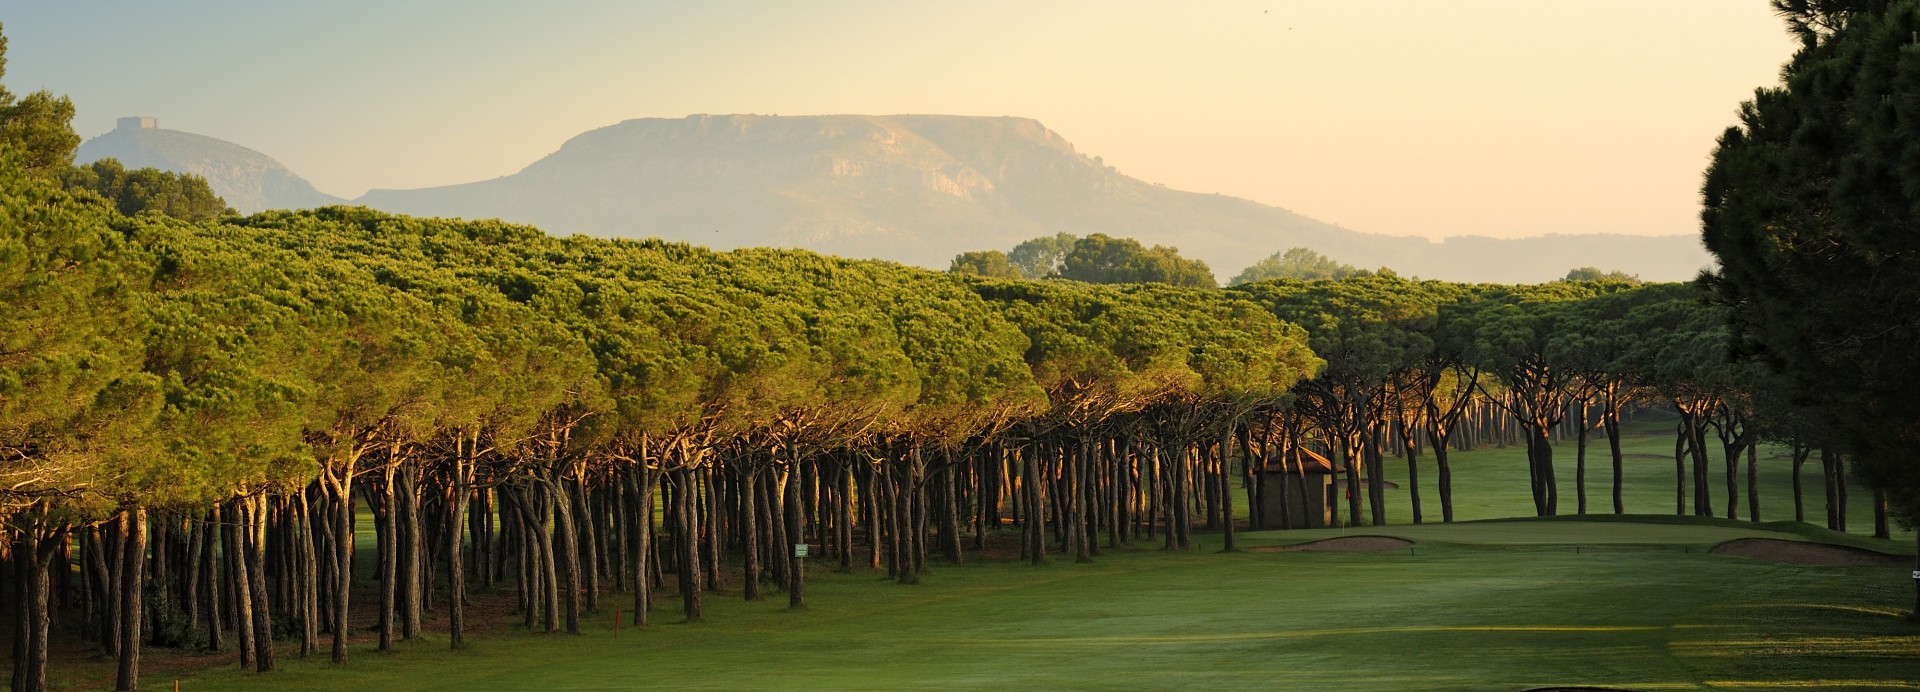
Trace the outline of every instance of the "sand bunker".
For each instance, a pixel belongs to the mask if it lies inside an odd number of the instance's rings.
[[[1249,549],[1255,552],[1289,552],[1312,551],[1348,552],[1377,552],[1409,547],[1414,543],[1403,539],[1383,536],[1351,536],[1320,540],[1286,546],[1274,546]]]
[[[1708,552],[1733,555],[1787,564],[1833,566],[1855,566],[1888,565],[1906,561],[1904,558],[1842,545],[1762,538],[1740,538],[1713,546]]]

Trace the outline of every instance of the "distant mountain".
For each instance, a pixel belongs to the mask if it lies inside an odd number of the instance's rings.
[[[1689,278],[1710,260],[1694,237],[1554,236],[1512,241],[1460,237],[1437,245],[1424,239],[1361,233],[1244,199],[1171,190],[1122,175],[1032,119],[947,116],[810,116],[698,115],[680,119],[636,119],[584,133],[518,173],[492,180],[428,189],[370,191],[355,203],[395,212],[430,216],[493,217],[540,226],[551,232],[683,240],[722,249],[747,246],[801,247],[850,257],[878,257],[943,269],[957,252],[1010,247],[1030,237],[1061,232],[1083,235],[1097,232],[1180,248],[1182,255],[1204,259],[1222,280],[1273,252],[1300,245],[1349,264],[1433,278],[1478,281],[1527,282],[1555,279],[1577,265],[1623,270],[1650,280]]]
[[[115,158],[128,168],[150,167],[180,173],[189,173],[206,178],[213,191],[240,213],[252,213],[268,209],[298,209],[345,203],[343,199],[319,192],[309,183],[272,158],[251,149],[218,139],[180,131],[158,129],[153,118],[122,118],[118,128],[83,143],[76,152],[76,163],[84,164],[105,158]]]

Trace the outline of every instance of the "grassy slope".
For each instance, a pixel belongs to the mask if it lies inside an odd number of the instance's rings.
[[[1216,553],[1219,537],[1205,533],[1197,554],[1168,554],[1150,548],[1108,552],[1091,565],[994,563],[940,568],[922,586],[898,586],[869,573],[810,575],[808,610],[790,613],[777,593],[768,603],[745,604],[731,592],[710,599],[706,624],[673,624],[676,602],[661,602],[653,628],[613,635],[611,610],[592,616],[584,636],[539,635],[513,629],[480,633],[465,652],[448,652],[438,631],[387,656],[371,651],[371,633],[357,635],[354,663],[344,669],[282,653],[283,670],[265,678],[226,667],[186,677],[182,690],[249,689],[268,683],[286,689],[817,688],[1170,688],[1518,689],[1549,684],[1582,684],[1654,689],[1732,686],[1920,688],[1920,626],[1902,619],[1899,607],[1912,599],[1906,568],[1797,567],[1704,553],[1704,548],[1731,538],[1760,535],[1833,541],[1910,555],[1911,538],[1882,541],[1857,535],[1872,529],[1863,492],[1856,492],[1851,537],[1803,525],[1648,516],[1574,521],[1472,521],[1460,524],[1242,533],[1243,545],[1257,547],[1349,534],[1396,534],[1419,542],[1413,550],[1378,553]],[[1455,455],[1462,520],[1531,514],[1519,449],[1507,448]],[[1628,458],[1627,511],[1671,513],[1671,458]],[[1763,519],[1791,519],[1784,462],[1763,456]],[[177,670],[193,666],[158,652],[145,685],[167,689]],[[1663,428],[1643,428],[1628,453],[1672,453]],[[1594,509],[1606,510],[1603,440],[1591,459]],[[1430,518],[1439,516],[1430,459],[1422,477]],[[1572,512],[1571,450],[1562,452],[1564,505]],[[1406,489],[1389,492],[1394,521],[1407,522]]]

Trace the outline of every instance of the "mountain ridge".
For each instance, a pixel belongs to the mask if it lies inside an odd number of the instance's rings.
[[[1123,175],[1032,118],[928,115],[694,115],[684,118],[634,118],[582,133],[515,174],[484,181],[414,190],[372,190],[353,202],[392,212],[437,216],[496,217],[560,233],[665,238],[727,249],[757,245],[799,247],[853,257],[877,257],[942,269],[960,251],[1008,248],[1029,238],[1061,232],[1083,235],[1099,232],[1177,248],[1225,277],[1270,254],[1297,245],[1361,267],[1389,267],[1403,274],[1463,281],[1532,282],[1556,279],[1573,267],[1590,265],[1636,273],[1650,280],[1685,280],[1710,261],[1694,236],[1577,235],[1549,234],[1528,239],[1488,240],[1466,235],[1436,243],[1422,238],[1358,232],[1249,199],[1171,189]],[[1531,259],[1501,256],[1500,248],[1530,247]]]

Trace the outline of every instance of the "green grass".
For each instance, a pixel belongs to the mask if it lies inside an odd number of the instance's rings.
[[[1783,534],[1727,524],[1505,521],[1383,529],[1419,541],[1414,550],[1369,554],[1110,551],[1093,564],[990,564],[940,568],[921,586],[898,586],[865,574],[810,574],[810,608],[787,612],[783,599],[751,604],[714,597],[705,624],[662,624],[613,636],[611,612],[598,614],[581,637],[497,630],[475,638],[471,649],[448,653],[439,634],[384,656],[362,643],[349,667],[289,659],[269,678],[227,668],[184,679],[181,689],[323,689],[928,688],[1173,688],[1514,689],[1567,683],[1661,690],[1734,685],[1920,687],[1920,626],[1904,619],[1898,606],[1912,595],[1905,569],[1786,566],[1703,552],[1707,546],[1733,537]],[[1246,533],[1247,545],[1275,544],[1339,534],[1333,530]],[[146,684],[166,689],[169,679],[157,676]],[[670,601],[656,616],[669,621]]]
[[[1484,446],[1473,451],[1449,454],[1454,473],[1456,521],[1533,516],[1524,446]],[[1671,422],[1649,421],[1629,425],[1623,436],[1623,506],[1628,514],[1673,515],[1675,507],[1674,436]],[[1789,449],[1774,445],[1763,445],[1758,452],[1762,521],[1791,521],[1794,517]],[[1588,514],[1611,514],[1611,454],[1605,436],[1596,430],[1587,449]],[[1576,445],[1571,437],[1556,445],[1555,464],[1561,514],[1577,514]],[[1406,524],[1412,521],[1405,458],[1386,459],[1387,479],[1403,487],[1386,490],[1388,524]],[[1824,484],[1817,455],[1803,467],[1802,476],[1806,520],[1825,526]],[[1425,521],[1438,521],[1441,515],[1438,491],[1438,467],[1429,449],[1420,452],[1420,489]],[[1857,483],[1850,483],[1848,525],[1849,533],[1872,534],[1871,491]],[[1709,437],[1710,489],[1714,516],[1725,516],[1726,503],[1724,467],[1718,441]],[[1748,519],[1744,457],[1740,466],[1738,519]],[[1913,536],[1895,526],[1895,536]],[[1691,513],[1692,487],[1688,488],[1688,509]],[[1345,518],[1344,502],[1339,511]]]
[[[998,562],[939,567],[919,586],[897,586],[878,574],[811,571],[808,609],[788,612],[778,591],[762,603],[742,603],[734,592],[709,595],[707,622],[679,625],[675,599],[661,600],[651,629],[612,632],[613,609],[631,598],[609,593],[581,636],[535,634],[511,625],[470,634],[468,650],[447,652],[442,625],[430,619],[428,636],[385,654],[374,651],[372,632],[357,632],[350,666],[298,659],[282,642],[281,670],[266,677],[235,669],[231,653],[215,660],[149,649],[146,688],[196,690],[279,688],[464,690],[677,688],[958,689],[1073,688],[1516,689],[1552,685],[1591,685],[1641,689],[1846,687],[1920,689],[1920,625],[1903,617],[1914,596],[1907,567],[1805,567],[1705,553],[1713,543],[1753,536],[1824,541],[1911,556],[1911,532],[1874,540],[1866,491],[1855,488],[1850,535],[1792,521],[1785,455],[1768,448],[1762,454],[1764,523],[1672,516],[1671,429],[1657,422],[1633,428],[1624,487],[1629,515],[1515,519],[1533,514],[1520,447],[1454,454],[1459,524],[1411,526],[1406,488],[1388,491],[1390,526],[1240,533],[1242,547],[1274,546],[1343,535],[1393,535],[1416,541],[1412,548],[1375,554],[1219,552],[1220,536],[1202,532],[1195,553],[1162,553],[1154,542],[1101,555],[1094,564]],[[1604,438],[1590,450],[1590,512],[1610,512]],[[97,656],[57,675],[56,684],[111,681],[111,660]],[[1558,453],[1564,513],[1575,511],[1571,442]],[[1432,458],[1423,456],[1422,483],[1429,521],[1440,517]],[[1817,463],[1807,471],[1809,518],[1823,520]],[[1388,478],[1404,485],[1405,461],[1392,460]],[[1717,513],[1725,500],[1717,474],[1713,488]]]

